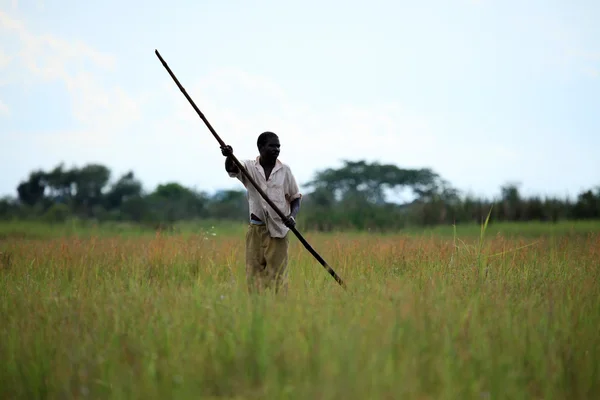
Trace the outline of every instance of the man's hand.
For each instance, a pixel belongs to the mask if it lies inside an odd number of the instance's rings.
[[[291,228],[295,226],[296,224],[296,222],[293,216],[291,215],[289,215],[283,222],[286,227]]]
[[[232,155],[233,154],[233,150],[231,146],[227,145],[225,146],[221,146],[222,155],[226,157],[228,157]]]

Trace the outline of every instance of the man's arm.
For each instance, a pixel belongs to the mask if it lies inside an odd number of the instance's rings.
[[[230,174],[237,174],[240,172],[238,167],[237,166],[233,161],[232,156],[231,158],[232,152],[232,147],[230,146],[224,146],[226,147],[221,147],[222,153],[226,157],[225,164],[225,170]]]
[[[284,225],[290,228],[296,225],[296,221],[295,220],[298,213],[300,209],[301,201],[301,197],[297,197],[291,201],[290,205],[291,211],[290,213],[284,221]]]
[[[300,192],[295,178],[289,169],[288,170],[289,175],[287,181],[288,182],[287,189],[287,195],[291,199],[290,204],[290,214],[286,220],[284,220],[284,224],[289,228],[295,225],[295,219],[300,209],[301,203],[302,194]]]
[[[294,218],[295,219],[300,209],[301,203],[301,199],[299,198],[295,198],[290,204],[291,208],[291,212],[290,216]]]
[[[234,163],[232,158],[231,157],[227,157],[225,161],[225,169],[228,173],[237,174],[239,171],[239,169],[235,163]]]

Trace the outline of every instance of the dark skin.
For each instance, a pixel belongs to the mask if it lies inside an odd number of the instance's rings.
[[[278,137],[272,137],[263,145],[258,147],[259,153],[260,154],[259,161],[260,165],[262,166],[267,180],[268,180],[275,165],[280,152],[280,143]],[[226,147],[221,147],[222,153],[226,157],[225,168],[227,172],[236,173],[240,170],[235,164],[231,156],[233,151],[232,146],[224,146]],[[295,226],[295,220],[300,208],[300,199],[295,199],[290,204],[291,212],[283,222],[289,228]],[[260,221],[260,219],[251,213],[251,217],[256,220]]]

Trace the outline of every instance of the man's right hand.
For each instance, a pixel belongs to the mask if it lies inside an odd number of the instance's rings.
[[[233,151],[232,147],[228,145],[224,146],[221,146],[222,155],[226,157],[228,157],[232,155]]]

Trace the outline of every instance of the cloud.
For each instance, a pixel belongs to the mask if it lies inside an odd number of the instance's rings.
[[[10,63],[11,59],[8,55],[4,53],[4,52],[0,47],[0,71],[4,70],[8,65]],[[0,97],[0,115],[8,115],[9,113],[9,109],[5,102]],[[6,79],[7,78],[4,78],[0,77],[0,88],[8,83]]]
[[[74,103],[78,103],[82,95],[91,99],[90,93],[85,93],[92,88],[102,97],[104,97],[100,83],[90,84],[91,74],[83,65],[91,65],[97,72],[115,69],[115,60],[113,56],[97,51],[78,40],[67,40],[45,33],[36,33],[29,29],[24,22],[0,10],[0,31],[5,39],[14,41],[16,50],[13,54],[0,54],[0,67],[10,78],[10,82],[4,82],[28,86],[56,81],[63,82],[73,97]]]
[[[7,67],[11,60],[11,59],[1,48],[0,51],[0,68],[4,68]]]
[[[589,77],[594,78],[600,78],[600,68],[588,67],[584,67],[584,73],[588,75]]]
[[[115,56],[101,52],[78,40],[66,39],[44,32],[36,32],[34,27],[0,9],[0,34],[3,38],[4,50],[0,54],[0,85],[16,86],[21,90],[28,87],[60,83],[68,95],[69,103],[52,106],[56,109],[63,110],[65,114],[61,119],[70,118],[72,122],[68,127],[40,124],[45,127],[32,132],[30,125],[21,130],[2,133],[3,148],[22,148],[21,144],[11,144],[12,139],[22,142],[27,138],[27,149],[20,158],[9,161],[11,175],[3,180],[3,191],[8,191],[19,179],[23,179],[33,168],[50,168],[63,161],[80,165],[91,162],[102,162],[109,166],[131,164],[123,151],[116,151],[121,157],[120,164],[113,154],[120,144],[119,138],[129,134],[129,130],[141,117],[140,100],[120,86],[108,83],[109,74],[118,68]],[[0,100],[0,113],[8,111],[8,107]],[[14,114],[27,112],[16,108],[10,111]],[[127,151],[131,153],[135,149],[130,146]]]
[[[115,59],[110,55],[97,51],[78,40],[67,40],[48,34],[36,34],[29,29],[24,22],[0,10],[0,27],[10,35],[15,36],[20,43],[20,50],[16,57],[21,64],[26,67],[28,71],[43,79],[64,78],[67,66],[71,63],[89,59],[96,65],[105,68],[114,67]]]
[[[564,65],[571,72],[589,76],[600,70],[600,52],[597,51],[597,42],[588,40],[594,35],[586,34],[585,28],[567,24],[561,19],[555,18],[542,18],[541,16],[539,22],[540,32],[543,32],[543,38],[550,44],[549,48],[553,49],[553,53],[552,61],[558,65]]]
[[[0,115],[9,115],[10,113],[10,111],[7,105],[0,99]]]
[[[187,91],[214,126],[218,124],[223,140],[239,148],[240,152],[248,156],[256,152],[255,141],[259,133],[266,130],[273,130],[282,136],[282,156],[298,165],[317,163],[328,166],[345,157],[350,158],[363,157],[367,154],[375,155],[379,158],[397,159],[403,155],[416,164],[418,160],[412,149],[431,145],[434,141],[431,127],[426,119],[409,111],[400,104],[392,103],[371,106],[343,105],[326,110],[320,110],[289,98],[280,87],[262,77],[255,77],[243,71],[229,69],[206,76]],[[176,114],[182,130],[192,129],[193,125],[205,132],[202,141],[208,141],[210,133],[198,118],[183,96],[179,95],[183,101],[173,101],[177,106]],[[174,86],[171,95],[176,95]]]
[[[584,64],[582,68],[584,73],[593,78],[600,78],[600,52],[592,52],[586,51],[579,54],[579,56]]]
[[[80,135],[82,140],[92,140],[93,131],[104,135],[108,132],[118,135],[140,116],[136,101],[121,87],[107,84],[102,78],[107,72],[115,71],[116,61],[114,56],[97,51],[79,40],[69,40],[45,33],[36,33],[24,22],[0,10],[0,31],[5,39],[16,42],[14,54],[0,53],[0,71],[7,76],[4,82],[22,86],[41,85],[52,82],[61,82],[71,97],[71,111],[80,128],[79,133],[71,132],[70,135]]]

